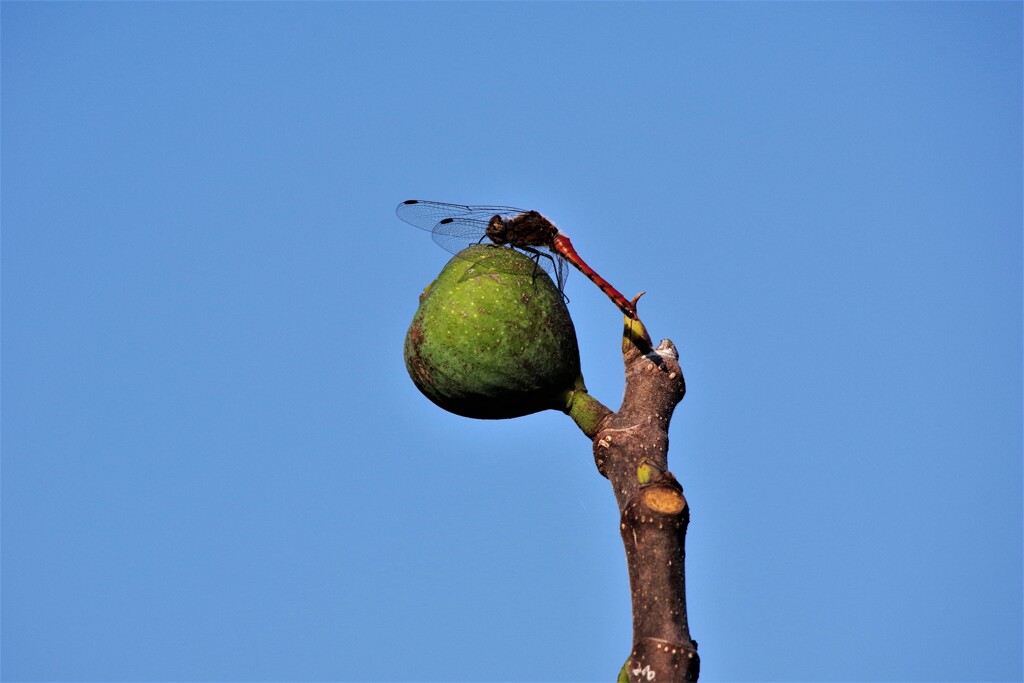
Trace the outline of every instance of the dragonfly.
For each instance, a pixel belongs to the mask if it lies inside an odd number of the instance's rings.
[[[570,263],[601,289],[626,316],[632,319],[638,319],[634,304],[597,273],[579,256],[569,238],[555,227],[551,221],[537,211],[504,206],[485,206],[463,205],[421,200],[407,200],[398,205],[396,213],[400,219],[418,228],[431,232],[436,243],[455,254],[470,245],[488,240],[495,245],[515,248],[532,258],[541,268],[554,274],[559,290],[563,291],[567,273],[565,262]]]

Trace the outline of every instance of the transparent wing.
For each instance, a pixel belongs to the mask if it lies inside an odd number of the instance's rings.
[[[530,258],[536,265],[537,270],[546,272],[555,283],[559,291],[564,293],[565,285],[569,270],[566,259],[560,255],[545,248],[539,248],[530,247],[520,248],[507,246],[487,245],[491,248],[498,249],[513,249]],[[476,260],[473,254],[477,254],[481,252],[474,252],[468,255],[461,250],[466,248],[464,246],[460,250],[451,250],[459,259],[463,259],[471,263]],[[522,271],[512,270],[507,272],[517,273]]]
[[[407,200],[397,206],[396,215],[402,220],[418,228],[432,232],[441,231],[463,234],[466,226],[482,224],[481,233],[485,230],[488,222],[495,214],[507,218],[527,212],[525,210],[506,206],[481,206],[461,205],[422,200]]]
[[[566,259],[560,254],[545,247],[531,247],[513,247],[518,251],[525,254],[533,260],[539,268],[543,270],[553,277],[559,290],[563,292],[568,271],[566,267],[567,263]]]
[[[496,205],[462,205],[422,200],[407,200],[398,205],[396,212],[397,217],[413,226],[432,233],[433,241],[450,253],[457,254],[469,246],[485,242],[488,223],[496,215],[506,219],[528,212],[520,208]],[[540,268],[554,276],[560,290],[564,287],[567,271],[564,258],[556,252],[544,247],[528,247],[519,250],[532,258]]]
[[[485,235],[488,222],[484,220],[464,218],[445,218],[434,227],[432,237],[434,242],[451,253],[456,254],[467,247],[476,244],[488,242]]]
[[[490,219],[497,215],[507,218],[525,212],[514,207],[496,206],[471,206],[421,200],[408,200],[398,205],[396,215],[402,220],[418,228],[432,232],[434,241],[443,248],[452,253],[457,253],[468,246],[483,242]]]

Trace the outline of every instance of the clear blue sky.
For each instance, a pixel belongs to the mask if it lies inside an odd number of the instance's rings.
[[[626,294],[648,291],[639,310],[653,335],[677,344],[690,390],[672,422],[670,462],[693,506],[687,556],[690,617],[707,681],[1018,680],[1022,678],[1022,3],[566,4],[2,3],[2,678],[6,681],[611,681],[630,650],[629,594],[613,494],[594,468],[588,441],[556,412],[498,423],[449,416],[420,395],[406,375],[400,349],[419,294],[449,256],[392,214],[405,198],[527,206],[552,217],[596,268]],[[591,393],[614,408],[622,395],[618,310],[577,272],[567,286]]]

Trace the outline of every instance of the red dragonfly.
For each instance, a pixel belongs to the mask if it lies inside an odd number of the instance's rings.
[[[554,273],[560,292],[564,287],[567,272],[564,265],[567,260],[603,291],[628,318],[637,319],[635,306],[608,282],[595,272],[577,253],[568,237],[559,231],[552,222],[538,212],[503,206],[470,206],[419,200],[407,200],[398,205],[396,213],[400,219],[418,228],[432,232],[434,241],[447,250],[456,254],[471,244],[480,243],[486,238],[496,245],[513,247],[529,255],[541,268]]]

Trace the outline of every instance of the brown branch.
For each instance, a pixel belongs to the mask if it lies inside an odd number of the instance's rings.
[[[621,409],[602,418],[594,438],[594,459],[600,473],[610,480],[621,514],[620,530],[626,551],[633,612],[633,645],[625,670],[631,682],[660,683],[697,680],[700,668],[696,642],[691,639],[687,623],[684,573],[685,535],[690,513],[682,488],[667,467],[668,429],[673,410],[686,392],[676,349],[668,339],[652,350],[650,339],[639,320],[628,321],[623,346],[626,375],[626,391]]]

